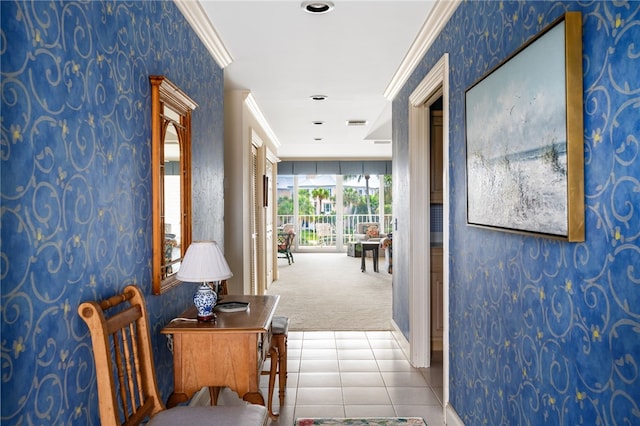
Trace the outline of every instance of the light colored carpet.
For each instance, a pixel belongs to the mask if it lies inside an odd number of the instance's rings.
[[[371,258],[366,258],[366,272],[360,270],[361,258],[348,257],[345,253],[294,253],[294,264],[288,265],[286,259],[278,259],[280,278],[272,283],[266,294],[281,295],[275,315],[287,315],[290,319],[290,330],[298,331],[309,330],[330,330],[337,331],[366,330],[391,330],[392,301],[391,287],[392,275],[387,273],[384,267],[384,258],[379,259],[379,272],[374,272]]]

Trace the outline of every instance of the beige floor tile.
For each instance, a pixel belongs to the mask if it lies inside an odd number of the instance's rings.
[[[385,386],[385,384],[381,374],[378,372],[341,372],[340,374],[342,386],[345,387],[358,387],[371,386],[376,387]]]
[[[398,344],[395,340],[387,339],[371,339],[373,340],[369,340],[369,343],[372,348],[383,349],[399,349],[399,345]]]
[[[420,369],[412,368],[390,331],[335,331],[309,331],[304,332],[290,332],[288,342],[288,367],[287,388],[283,407],[280,407],[278,396],[278,382],[276,381],[273,403],[273,410],[281,413],[279,418],[268,422],[268,426],[292,426],[296,418],[307,417],[367,417],[416,416],[424,418],[429,426],[443,426],[442,394],[443,372],[441,364],[436,364],[430,368]],[[226,389],[220,394],[223,405],[244,403],[235,393]],[[261,376],[260,387],[266,401],[268,392],[268,375]],[[270,365],[267,359],[265,370]]]
[[[338,387],[299,387],[298,390],[296,400],[296,405],[342,405],[343,401],[342,388]]]
[[[335,339],[331,338],[332,339],[305,339],[303,342],[303,349],[305,352],[309,349],[336,349],[336,343]]]
[[[339,349],[370,349],[371,345],[367,339],[356,339],[352,340],[344,339],[336,339],[336,347]]]
[[[344,403],[346,405],[390,405],[391,401],[385,387],[344,387],[342,388]]]
[[[338,349],[337,352],[338,358],[342,360],[374,360],[374,352],[370,349]]]
[[[335,332],[335,337],[336,339],[357,340],[366,340],[367,338],[366,332],[362,331],[337,331]]]
[[[298,372],[294,372],[288,371],[287,374],[286,387],[289,388],[297,388],[298,384],[299,374]]]
[[[291,348],[289,345],[287,348],[287,359],[289,360],[300,359],[302,355],[302,348]]]
[[[441,404],[443,404],[443,388],[441,387],[431,387],[431,388]]]
[[[338,354],[336,349],[317,349],[305,349],[302,354],[301,357],[302,360],[338,360]]]
[[[344,405],[297,405],[295,409],[295,413],[294,420],[299,418],[330,417],[345,417],[345,412]]]
[[[313,339],[334,339],[336,334],[332,331],[306,331],[304,332],[303,333],[303,338],[304,340]]]
[[[393,405],[432,405],[441,406],[434,392],[429,387],[386,387]]]
[[[391,331],[367,331],[366,333],[369,340],[381,339],[394,340],[395,340]]]
[[[415,369],[411,365],[406,359],[402,359],[398,360],[376,360],[379,367],[380,371],[384,372],[385,371],[399,371],[397,372],[403,371],[407,372],[408,371],[414,371]]]
[[[302,348],[303,340],[301,339],[292,339],[290,333],[287,339],[287,346],[289,350],[294,349],[300,349]]]
[[[338,360],[301,360],[299,372],[301,373],[308,372],[339,372]]]
[[[409,372],[383,372],[382,375],[386,386],[391,387],[426,387],[428,386],[425,379],[422,374],[416,371]]]
[[[431,386],[436,387],[443,387],[443,370],[441,366],[429,367],[431,368],[420,369],[421,372],[426,379],[427,383]]]
[[[299,372],[300,366],[300,359],[289,359],[288,357],[287,362],[287,372],[290,373],[295,373]]]
[[[341,387],[341,378],[338,372],[327,373],[329,372],[319,372],[317,373],[300,373],[299,378],[298,386],[302,388],[311,387]]]
[[[379,371],[378,366],[375,360],[339,360],[340,370],[342,372],[375,372]]]
[[[391,405],[344,405],[345,413],[346,417],[392,417],[396,415],[394,407]]]
[[[401,349],[397,348],[396,349],[380,348],[372,348],[376,359],[381,360],[406,360],[405,356]]]

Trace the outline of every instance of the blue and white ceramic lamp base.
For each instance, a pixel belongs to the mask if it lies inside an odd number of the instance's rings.
[[[203,282],[194,295],[193,301],[197,309],[197,320],[205,322],[215,319],[215,315],[213,311],[215,305],[217,301],[217,294],[210,286]]]

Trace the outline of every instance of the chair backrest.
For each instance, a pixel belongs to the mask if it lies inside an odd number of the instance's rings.
[[[283,225],[282,232],[289,233],[295,232],[293,224],[288,223]]]
[[[377,222],[359,222],[356,226],[356,233],[361,234],[366,234],[370,227],[375,227],[379,229],[379,223]]]
[[[332,225],[328,223],[317,223],[315,226],[316,233],[318,237],[322,237],[331,236],[333,232]]]
[[[78,308],[79,315],[88,325],[92,341],[97,380],[100,418],[102,426],[121,425],[138,425],[147,418],[166,408],[160,398],[155,373],[146,306],[142,294],[136,286],[131,285],[126,287],[122,293],[100,302],[91,301],[82,303]],[[114,313],[108,317],[104,315],[107,310]]]
[[[290,248],[291,246],[295,237],[295,233],[292,232],[290,233],[279,232],[277,239],[277,244],[278,252],[284,252],[291,249]]]

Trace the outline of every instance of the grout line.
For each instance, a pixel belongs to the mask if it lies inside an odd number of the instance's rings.
[[[347,406],[344,393],[344,385],[342,377],[342,373],[348,373],[351,371],[343,371],[340,361],[351,360],[349,359],[341,359],[339,355],[340,353],[337,342],[339,338],[335,332],[330,332],[333,336],[318,337],[320,332],[308,332],[304,331],[298,340],[301,340],[300,347],[300,353],[298,361],[299,365],[296,373],[295,400],[291,407],[294,419],[298,416],[297,410],[298,406],[298,398],[300,386],[301,366],[305,350],[310,351],[323,348],[305,348],[305,341],[319,340],[322,339],[333,340],[333,349],[335,353],[337,361],[337,370],[339,378],[342,402],[342,409],[345,415]],[[372,351],[376,367],[376,371],[368,371],[371,373],[376,373],[383,377],[383,384],[391,407],[395,415],[399,416],[397,405],[393,403],[387,383],[384,379],[383,373],[394,373],[394,371],[382,371],[379,361],[394,361],[399,359],[392,357],[389,359],[377,359],[374,349],[394,351],[397,349],[402,350],[392,332],[373,332],[365,331],[365,339],[367,343],[368,350]],[[432,392],[438,401],[440,401],[432,385],[422,373],[421,370],[412,366],[407,372],[416,372],[420,373],[425,383],[427,389]],[[372,347],[372,341],[379,341],[382,340],[390,340],[396,344],[388,348],[384,347]],[[349,340],[361,340],[361,338],[353,338]],[[384,337],[384,333],[388,333],[388,337]],[[408,386],[395,386],[398,387],[410,387]],[[349,348],[340,348],[344,350]]]

